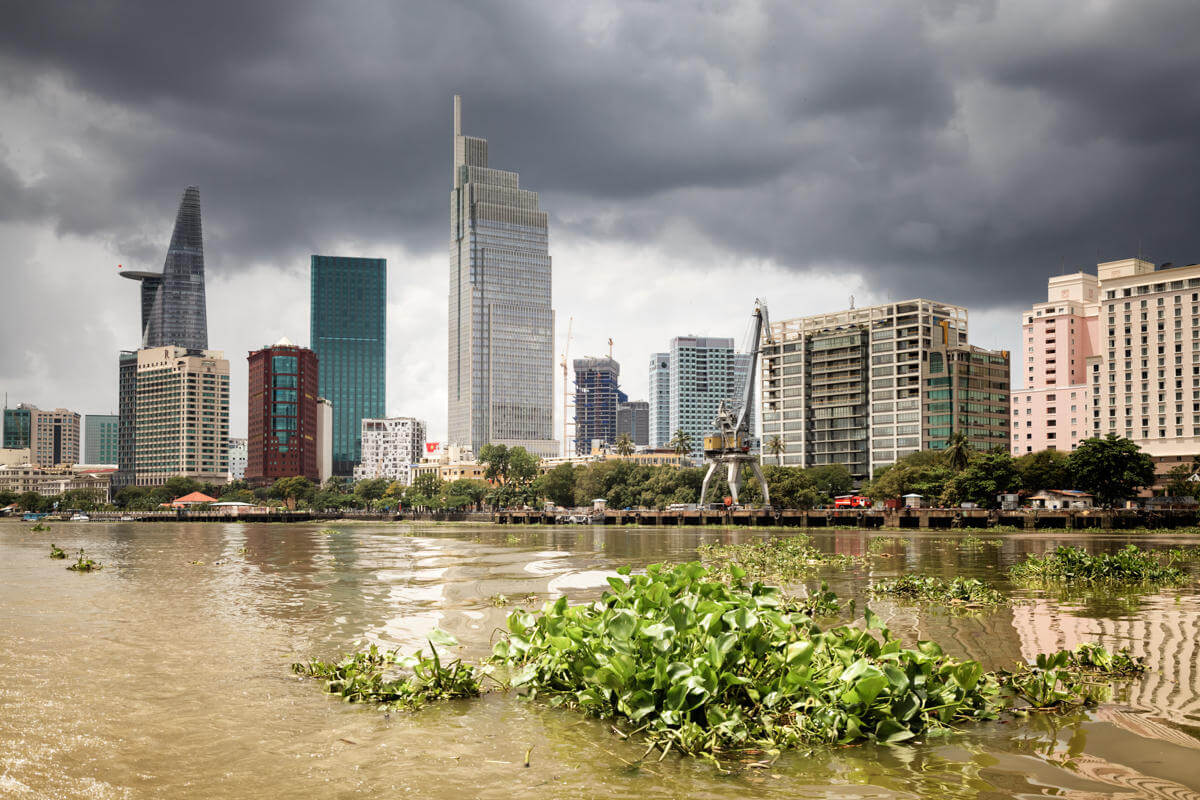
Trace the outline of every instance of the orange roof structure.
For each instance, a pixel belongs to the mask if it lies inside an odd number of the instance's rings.
[[[190,505],[215,502],[216,499],[197,491],[183,496],[176,499],[170,503],[171,507],[182,507]]]

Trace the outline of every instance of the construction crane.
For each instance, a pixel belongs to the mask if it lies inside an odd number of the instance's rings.
[[[569,348],[572,337],[573,321],[573,316],[569,318],[568,330],[564,342],[564,346],[561,358],[561,366],[563,378],[563,409],[562,432],[562,457],[566,458],[570,455],[568,433],[569,418],[568,414],[570,397],[570,383],[568,377],[568,360]]]
[[[710,464],[702,483],[700,502],[704,503],[711,478],[719,465],[726,465],[732,503],[738,504],[743,466],[749,465],[762,488],[764,506],[770,507],[769,490],[757,455],[750,452],[752,444],[749,428],[749,411],[753,403],[755,379],[761,343],[764,332],[768,342],[772,341],[766,303],[756,298],[752,319],[752,330],[749,365],[740,408],[735,415],[725,401],[721,402],[715,423],[716,432],[704,438],[704,454]]]

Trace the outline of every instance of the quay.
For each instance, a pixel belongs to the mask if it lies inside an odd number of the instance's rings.
[[[727,526],[804,528],[985,529],[999,527],[1027,530],[1120,530],[1140,528],[1178,529],[1197,526],[1200,522],[1200,511],[1191,509],[1142,510],[1136,509],[1007,510],[913,509],[731,509],[711,509],[691,511],[617,510],[596,511],[588,516],[592,525],[694,526]],[[528,510],[501,510],[493,513],[491,520],[497,524],[522,525],[546,525],[561,524],[563,512]]]

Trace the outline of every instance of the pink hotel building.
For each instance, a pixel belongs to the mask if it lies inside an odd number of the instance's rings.
[[[1012,455],[1017,456],[1046,449],[1071,450],[1081,441],[1092,436],[1092,419],[1086,360],[1097,351],[1099,317],[1098,312],[1099,283],[1097,277],[1083,272],[1049,278],[1048,301],[1036,304],[1024,314],[1020,349],[1024,389],[1018,390],[1014,379],[1012,392]]]
[[[1160,472],[1200,455],[1200,264],[1180,267],[1133,258],[1099,264],[1096,276],[1080,273],[1050,278],[1048,299],[1023,314],[1022,342],[1024,390],[1012,389],[1012,454],[1017,455],[1049,448],[1070,451],[1083,439],[1114,433],[1130,439],[1154,458]]]

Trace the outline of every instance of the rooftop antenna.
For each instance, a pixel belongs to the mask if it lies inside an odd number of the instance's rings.
[[[849,308],[850,310],[854,310],[854,295],[851,294],[849,298]]]
[[[608,341],[609,351],[608,356],[611,361],[613,354],[613,340],[610,336],[607,341]]]

